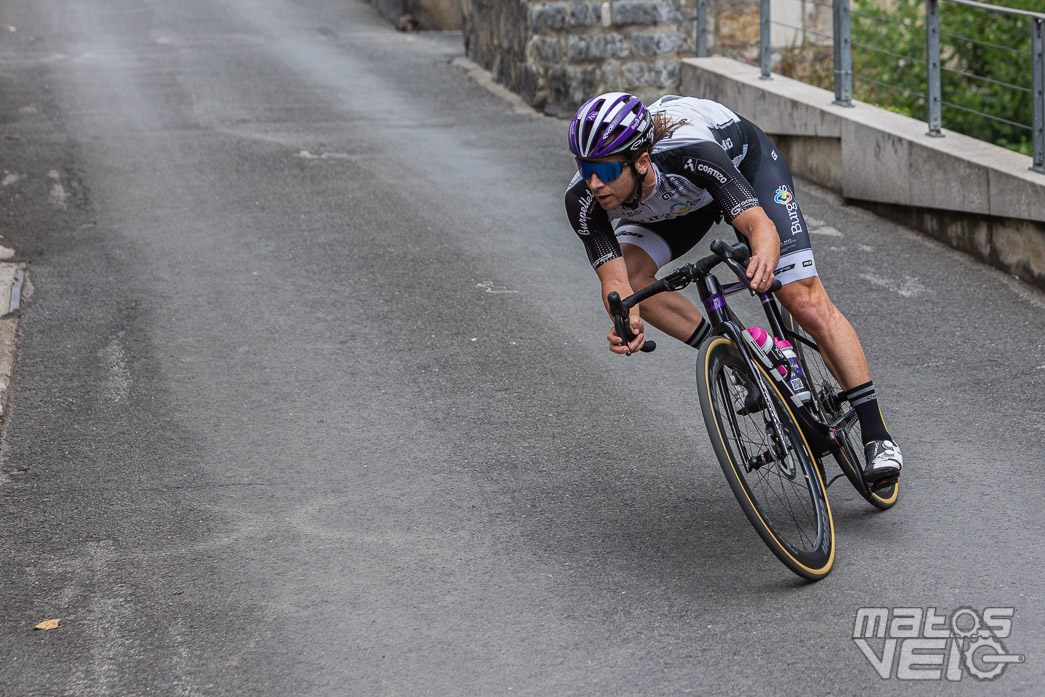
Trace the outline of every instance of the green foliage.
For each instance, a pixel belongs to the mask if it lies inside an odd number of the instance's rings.
[[[1029,90],[1031,74],[1031,20],[940,0],[942,119],[943,127],[1031,155],[1032,100]],[[924,0],[852,0],[851,12],[852,54],[854,98],[927,121],[926,25]],[[800,69],[794,52],[789,52],[781,71],[789,70],[796,77],[833,90],[831,47],[808,47],[804,54],[814,51],[807,70]],[[1043,11],[1043,0],[995,0],[1009,8]],[[983,113],[1010,123],[987,118]]]

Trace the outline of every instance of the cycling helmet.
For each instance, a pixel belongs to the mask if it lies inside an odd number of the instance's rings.
[[[587,159],[598,159],[622,154],[631,156],[639,154],[651,144],[653,135],[652,119],[646,107],[640,99],[631,94],[620,92],[609,92],[590,99],[577,112],[570,125],[569,136],[570,148],[575,157]]]

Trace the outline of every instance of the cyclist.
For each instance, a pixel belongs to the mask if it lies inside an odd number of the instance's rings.
[[[886,429],[863,349],[852,326],[831,301],[818,277],[805,221],[797,202],[791,173],[782,156],[760,128],[717,102],[666,94],[647,108],[640,99],[627,93],[613,92],[594,97],[581,106],[569,126],[569,145],[579,167],[566,192],[566,212],[600,280],[603,301],[612,290],[624,297],[655,281],[658,269],[687,252],[723,217],[745,238],[752,251],[746,274],[754,288],[763,292],[778,278],[783,286],[776,296],[820,346],[823,357],[859,417],[866,459],[863,477],[871,484],[896,479],[902,467],[902,453]],[[631,311],[631,329],[636,338],[627,343],[612,330],[608,336],[611,352],[626,354],[638,350],[645,342],[643,320],[697,349],[712,329],[693,303],[678,292],[666,292],[645,300]]]

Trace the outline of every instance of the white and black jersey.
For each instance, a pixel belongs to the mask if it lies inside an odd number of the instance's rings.
[[[793,273],[780,280],[816,275],[804,222],[794,200],[790,170],[768,138],[755,125],[715,101],[688,97],[666,96],[648,107],[653,114],[663,114],[677,127],[653,146],[651,159],[656,176],[655,190],[633,207],[625,205],[609,212],[602,208],[578,173],[572,180],[566,194],[566,209],[572,226],[583,242],[593,268],[621,255],[620,242],[641,246],[661,266],[691,249],[717,220],[724,218],[728,223],[745,210],[761,206],[776,226],[782,241],[781,270],[791,264]],[[802,251],[799,263],[784,257]]]

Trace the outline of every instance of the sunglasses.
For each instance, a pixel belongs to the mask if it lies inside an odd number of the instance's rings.
[[[621,161],[596,163],[583,160],[577,158],[576,160],[579,172],[586,182],[594,174],[598,176],[599,180],[605,183],[612,182],[620,176],[624,167],[631,164],[633,160],[622,162]]]

